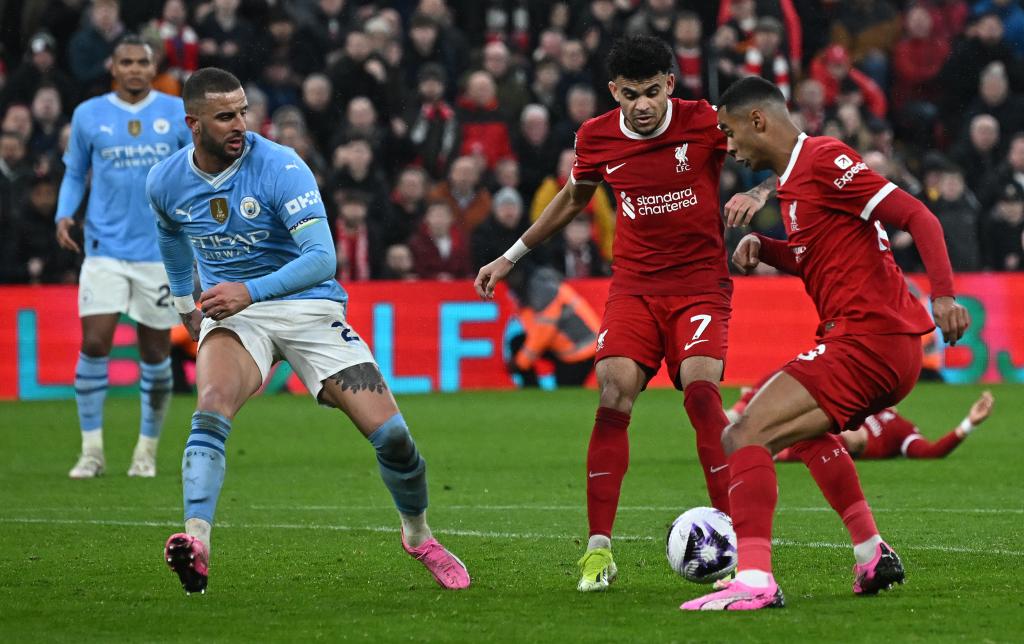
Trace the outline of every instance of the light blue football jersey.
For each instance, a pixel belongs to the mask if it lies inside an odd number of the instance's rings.
[[[92,172],[84,229],[86,255],[110,257],[130,261],[160,261],[155,224],[145,195],[145,181],[150,168],[191,142],[182,100],[152,89],[143,100],[135,104],[125,102],[112,92],[81,103],[73,113],[71,136],[63,158],[66,168],[60,191],[56,219],[72,216],[80,205],[85,192],[88,172]]]
[[[164,229],[186,234],[196,257],[201,284],[204,290],[220,282],[247,282],[274,272],[300,255],[300,249],[291,234],[319,220],[326,222],[326,212],[313,174],[292,149],[278,144],[249,131],[242,156],[220,174],[213,175],[203,172],[193,162],[193,145],[181,150],[151,169],[146,186],[152,207]],[[327,279],[309,288],[277,299],[326,299],[347,302],[347,294],[335,279]]]

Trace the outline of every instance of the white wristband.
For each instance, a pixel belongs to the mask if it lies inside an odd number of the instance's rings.
[[[192,296],[175,296],[173,299],[174,306],[177,312],[181,315],[187,315],[196,309],[196,306]]]
[[[958,428],[965,436],[970,434],[976,426],[969,419],[965,417],[960,424]]]
[[[531,251],[520,238],[503,254],[503,257],[514,264],[518,262],[521,258]]]

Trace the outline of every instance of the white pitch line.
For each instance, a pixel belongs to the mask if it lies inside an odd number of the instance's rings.
[[[349,532],[399,533],[399,528],[389,526],[351,526],[330,524],[254,523],[217,523],[218,529],[281,530],[317,530]],[[47,519],[23,517],[0,517],[0,523],[16,524],[67,525],[95,525],[129,527],[174,527],[181,524],[169,521],[143,521],[92,519]],[[544,533],[505,532],[452,529],[445,529],[440,534],[469,537],[503,539],[546,539],[571,541],[578,539],[579,535],[560,535]],[[935,545],[911,545],[901,544],[901,550],[917,550],[980,555],[1024,557],[1024,551]],[[850,549],[849,544],[822,542],[803,542],[784,539],[773,539],[773,544],[778,546],[817,549]],[[662,537],[638,535],[621,535],[614,538],[619,541],[663,541]]]
[[[585,507],[582,503],[578,505],[531,505],[527,504],[511,505],[444,505],[439,507],[448,510],[519,511],[584,511]],[[872,512],[927,513],[1001,514],[1024,514],[1024,509],[972,508],[872,508]],[[249,509],[263,511],[274,511],[283,510],[304,511],[355,510],[359,511],[381,509],[383,506],[319,505],[250,505]],[[650,511],[665,512],[678,512],[684,506],[619,506],[618,511],[646,512]],[[816,507],[778,507],[776,512],[834,512],[830,507],[820,506]],[[141,507],[136,509],[150,509]]]

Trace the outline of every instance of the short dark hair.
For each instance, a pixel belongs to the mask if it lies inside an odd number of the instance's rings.
[[[241,88],[242,86],[238,78],[228,71],[214,67],[207,67],[198,70],[187,79],[183,87],[182,96],[186,109],[190,109],[198,103],[204,101],[208,93],[229,93]]]
[[[774,103],[785,106],[786,102],[782,93],[776,85],[759,76],[748,76],[734,82],[721,96],[718,101],[718,107],[730,110],[730,111],[756,103]]]
[[[137,33],[131,32],[126,32],[119,37],[110,51],[113,52],[122,46],[140,46],[149,48],[152,53],[154,45],[140,37]]]
[[[673,55],[667,44],[658,38],[645,35],[634,35],[617,39],[608,53],[606,61],[607,70],[611,79],[620,77],[632,80],[647,79],[662,73],[670,73]]]

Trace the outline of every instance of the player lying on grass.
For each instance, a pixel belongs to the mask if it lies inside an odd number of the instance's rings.
[[[323,204],[313,174],[294,151],[246,130],[247,99],[238,79],[224,70],[208,68],[197,71],[184,83],[183,98],[193,143],[153,168],[148,177],[147,192],[158,221],[159,242],[177,310],[199,346],[196,369],[198,399],[182,463],[185,532],[172,535],[165,544],[165,558],[187,592],[203,592],[207,585],[211,528],[225,473],[225,447],[235,414],[260,387],[275,360],[287,360],[319,404],[342,410],[374,447],[382,479],[392,495],[401,519],[401,543],[408,553],[426,566],[441,586],[451,589],[466,588],[471,580],[463,563],[434,539],[426,521],[427,496],[426,465],[366,343],[345,320],[347,294],[334,279],[335,253]],[[196,259],[203,289],[200,312],[193,301],[192,256]]]
[[[922,204],[868,168],[853,149],[832,137],[807,137],[791,120],[784,97],[775,85],[757,76],[738,80],[721,97],[717,114],[719,126],[728,138],[728,150],[737,160],[757,170],[772,169],[779,175],[777,191],[788,239],[782,242],[754,234],[741,239],[732,260],[744,273],[754,269],[761,261],[802,279],[820,317],[816,346],[801,354],[772,376],[738,419],[723,432],[723,445],[729,459],[729,502],[738,542],[737,578],[725,588],[682,604],[683,610],[752,610],[785,605],[782,593],[772,574],[771,535],[778,490],[773,454],[793,445],[830,504],[842,517],[854,544],[854,594],[873,594],[905,579],[902,563],[891,547],[882,540],[851,460],[833,432],[858,427],[867,416],[898,403],[914,387],[922,366],[921,337],[938,325],[949,343],[959,340],[970,323],[968,312],[954,300],[952,274],[940,223]],[[885,224],[912,234],[931,283],[934,323],[925,308],[911,295],[890,251]],[[848,457],[841,459],[818,458],[831,451]]]
[[[944,458],[961,444],[974,429],[989,417],[995,401],[990,391],[984,391],[971,406],[968,413],[958,426],[934,442],[928,440],[914,423],[899,414],[894,406],[867,417],[860,427],[842,432],[839,436],[850,455],[857,459],[886,459],[901,456],[912,459],[935,459]],[[734,422],[760,389],[760,385],[745,390],[739,400],[726,413]],[[775,455],[775,461],[800,461],[800,457],[787,447]]]

